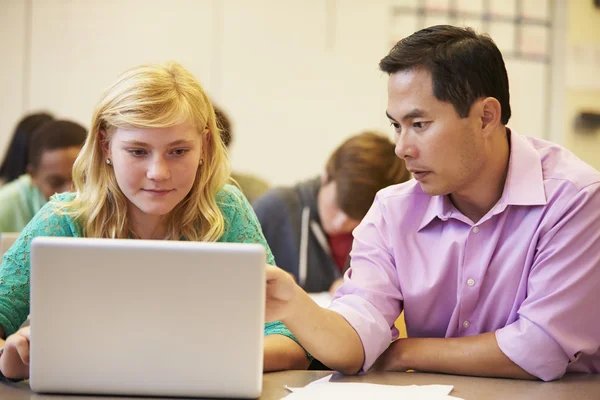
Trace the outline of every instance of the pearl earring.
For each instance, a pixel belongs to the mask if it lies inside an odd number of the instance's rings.
[[[111,165],[111,161],[108,157],[106,160],[106,164],[109,165]]]
[[[202,166],[203,164],[203,159],[200,159],[199,164],[199,166]]]

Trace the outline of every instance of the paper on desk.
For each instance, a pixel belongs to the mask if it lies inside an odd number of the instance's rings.
[[[452,385],[422,385],[398,386],[363,383],[341,382],[330,382],[331,374],[325,377],[313,382],[302,388],[297,388],[285,387],[293,393],[284,398],[291,400],[313,399],[318,398],[323,399],[328,398],[335,399],[339,398],[350,399],[359,398],[363,399],[368,397],[380,399],[392,398],[396,400],[400,399],[405,400],[417,399],[422,400],[461,400],[448,394],[454,389]]]

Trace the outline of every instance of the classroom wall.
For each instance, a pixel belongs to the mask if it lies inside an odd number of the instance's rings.
[[[574,127],[574,120],[578,111],[585,110],[593,110],[600,114],[600,85],[587,90],[569,85],[569,79],[567,79],[565,102],[564,139],[565,145],[581,158],[596,168],[600,170],[600,129],[586,133],[577,132]],[[597,73],[600,74],[600,8],[594,7],[593,1],[574,0],[569,2],[567,26],[568,30],[567,39],[567,46],[587,45],[596,45],[596,57]],[[567,74],[575,72],[567,70]]]
[[[0,151],[2,155],[17,120],[24,112],[46,109],[89,126],[93,108],[103,91],[123,70],[140,63],[178,60],[197,76],[213,99],[227,111],[233,119],[235,136],[231,151],[234,169],[258,174],[275,184],[286,184],[318,174],[332,150],[345,138],[364,129],[378,129],[391,137],[392,133],[384,113],[386,106],[386,77],[378,70],[377,63],[388,51],[392,42],[390,7],[403,1],[334,0],[169,0],[0,0],[0,126]],[[564,141],[589,162],[593,152],[589,138],[583,139],[556,126],[569,125],[570,117],[560,118],[565,111],[577,108],[573,100],[598,102],[594,94],[566,93],[559,73],[548,77],[523,63],[507,61],[511,83],[513,110],[511,126],[519,132],[548,138],[560,143]],[[587,28],[598,37],[598,25],[590,0],[554,0],[568,9],[569,40],[591,40]],[[545,108],[542,101],[533,101],[532,97],[552,99],[552,123],[544,128],[537,120]]]
[[[392,133],[385,117],[385,77],[378,71],[377,62],[388,51],[387,26],[383,24],[387,3],[374,4],[361,0],[346,0],[338,9],[330,7],[336,2],[317,0],[294,1],[290,0],[106,0],[101,2],[93,0],[26,0],[31,3],[30,69],[22,67],[23,33],[13,16],[0,12],[0,25],[10,31],[2,45],[3,54],[13,54],[10,68],[1,65],[3,84],[0,96],[3,102],[15,101],[8,93],[12,91],[22,96],[13,109],[1,111],[0,118],[4,123],[0,132],[0,142],[3,147],[12,133],[12,127],[23,112],[44,108],[89,126],[93,108],[103,91],[121,71],[141,63],[178,60],[199,79],[213,99],[227,111],[234,123],[234,139],[231,150],[234,169],[258,174],[277,184],[291,183],[320,173],[329,154],[345,138],[364,129],[382,129],[391,137]],[[21,15],[26,2],[18,0],[0,0]],[[5,90],[4,84],[18,86],[12,90]],[[24,91],[18,90],[25,81]]]
[[[14,126],[24,109],[23,96],[25,53],[26,23],[25,2],[18,0],[0,0],[0,128],[0,161],[4,156],[5,149],[11,137]]]

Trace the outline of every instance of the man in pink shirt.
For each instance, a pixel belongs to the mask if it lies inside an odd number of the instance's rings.
[[[387,115],[395,130],[396,154],[404,159],[415,180],[381,190],[366,217],[354,232],[351,266],[329,309],[320,309],[286,273],[275,267],[268,268],[267,319],[283,321],[309,353],[329,367],[348,374],[374,369],[405,371],[409,369],[455,374],[549,380],[560,378],[567,371],[600,373],[600,310],[596,299],[600,290],[600,173],[560,146],[542,140],[518,135],[506,127],[510,116],[508,80],[503,58],[493,41],[466,28],[435,26],[420,31],[400,41],[380,63],[381,70],[389,74]],[[409,338],[393,341],[398,334],[393,324],[403,309]]]

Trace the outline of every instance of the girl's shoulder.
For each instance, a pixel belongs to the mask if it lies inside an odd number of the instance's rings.
[[[235,186],[230,184],[226,184],[218,191],[216,196],[216,200],[218,204],[221,208],[229,206],[242,206],[246,200],[244,196],[239,188]]]
[[[52,235],[63,236],[80,236],[81,232],[79,225],[68,212],[68,203],[72,202],[77,197],[75,193],[66,192],[64,193],[56,194],[51,197],[49,202],[40,210],[32,222],[36,230],[44,230]],[[54,232],[48,232],[49,228],[53,228]]]

